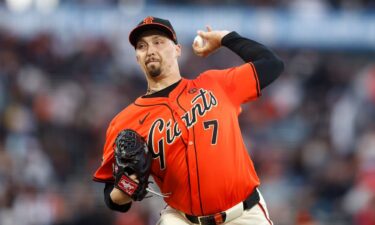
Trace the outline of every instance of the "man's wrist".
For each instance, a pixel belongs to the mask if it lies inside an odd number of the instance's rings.
[[[221,40],[227,35],[232,32],[225,30],[222,31],[220,31],[221,39]]]
[[[129,196],[120,190],[118,188],[114,187],[110,194],[110,198],[112,199],[113,203],[114,203],[118,205],[124,205],[129,203],[133,200]]]
[[[221,44],[224,46],[228,47],[229,43],[230,45],[232,41],[233,43],[233,40],[236,40],[240,38],[240,39],[242,38],[237,32],[233,31],[228,33],[221,39]]]

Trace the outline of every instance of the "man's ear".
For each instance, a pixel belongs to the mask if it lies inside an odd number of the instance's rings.
[[[179,57],[181,56],[182,46],[180,44],[176,44],[175,46],[178,58]]]

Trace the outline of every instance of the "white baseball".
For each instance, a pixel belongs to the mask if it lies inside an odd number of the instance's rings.
[[[193,44],[194,42],[194,45],[196,45],[201,48],[202,47],[203,47],[205,43],[202,37],[198,35],[194,38]]]

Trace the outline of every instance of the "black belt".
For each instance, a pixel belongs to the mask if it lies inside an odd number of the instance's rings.
[[[196,216],[185,214],[186,218],[191,222],[196,224],[207,225],[217,225],[226,222],[226,218],[227,216],[225,210],[224,212],[220,212],[212,215],[204,216]],[[252,194],[249,195],[243,202],[243,206],[244,210],[250,209],[251,208],[258,203],[260,199],[258,191],[255,189]]]

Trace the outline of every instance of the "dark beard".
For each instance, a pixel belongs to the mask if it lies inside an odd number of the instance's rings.
[[[148,72],[150,73],[148,74],[152,77],[156,77],[160,75],[161,74],[161,70],[160,67],[151,67]]]

